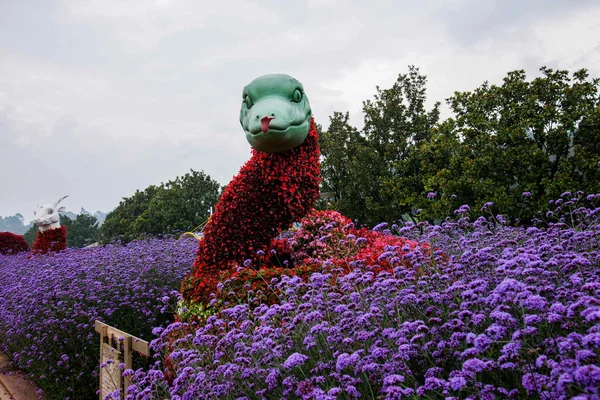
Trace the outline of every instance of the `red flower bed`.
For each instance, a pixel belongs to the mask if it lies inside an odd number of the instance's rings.
[[[23,236],[19,235],[9,232],[0,232],[0,253],[5,255],[10,254],[15,254],[21,252],[28,251],[28,245]]]
[[[272,239],[294,222],[298,221],[311,210],[319,195],[320,172],[318,138],[318,134],[312,118],[309,133],[304,143],[293,149],[279,153],[267,153],[253,150],[251,159],[244,165],[237,176],[231,181],[215,208],[215,212],[204,230],[204,236],[199,245],[198,255],[192,273],[182,284],[182,292],[185,299],[202,302],[215,290],[219,273],[243,264],[245,260],[260,261],[259,251],[268,252]]]
[[[297,263],[310,263],[316,260],[324,261],[329,260],[339,265],[345,265],[353,261],[360,261],[367,265],[385,268],[402,263],[404,254],[411,252],[418,246],[423,254],[428,254],[430,250],[428,244],[420,244],[378,229],[371,230],[364,228],[356,229],[348,218],[335,211],[314,211],[302,221],[302,228],[296,233],[291,241],[292,253],[292,259]]]
[[[302,220],[302,227],[289,239],[276,239],[272,241],[271,250],[260,255],[257,261],[246,261],[243,267],[222,271],[214,281],[220,283],[216,292],[217,306],[223,306],[240,303],[255,305],[261,303],[272,304],[280,301],[282,295],[272,283],[273,278],[280,280],[282,275],[297,276],[306,279],[314,272],[331,273],[336,277],[344,275],[361,265],[367,268],[376,275],[384,271],[391,272],[395,266],[409,267],[421,264],[431,255],[430,246],[384,232],[369,230],[365,228],[356,229],[350,220],[336,211],[314,211]]]
[[[38,231],[36,240],[33,245],[32,252],[36,254],[44,254],[50,252],[54,252],[63,250],[67,248],[67,241],[66,243],[67,233],[65,225],[61,226],[61,227],[44,231],[45,232]]]
[[[426,243],[420,243],[405,238],[382,233],[369,230],[364,228],[351,232],[358,238],[362,237],[366,239],[366,243],[360,246],[354,258],[355,261],[362,260],[367,265],[378,265],[380,268],[389,270],[392,267],[398,264],[411,265],[402,257],[407,253],[412,252],[418,247],[420,247],[420,252],[424,255],[430,254],[430,246]]]
[[[281,279],[282,275],[293,276],[297,276],[305,280],[309,278],[314,272],[330,272],[335,269],[333,265],[324,265],[320,263],[313,263],[311,264],[304,264],[291,268],[276,267],[269,265],[255,269],[251,268],[241,268],[235,271],[231,270],[227,270],[221,273],[220,280],[223,286],[217,291],[217,300],[219,304],[226,307],[240,303],[247,304],[253,306],[261,304],[274,304],[282,301],[284,295],[275,288],[274,283]]]

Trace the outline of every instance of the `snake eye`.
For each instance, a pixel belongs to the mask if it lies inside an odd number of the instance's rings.
[[[247,108],[250,109],[252,107],[253,103],[250,97],[249,96],[245,96],[244,101],[246,105]]]
[[[296,103],[299,103],[302,99],[303,95],[301,90],[300,89],[296,89],[293,94],[292,97],[292,101]]]

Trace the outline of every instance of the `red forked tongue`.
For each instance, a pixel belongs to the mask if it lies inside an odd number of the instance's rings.
[[[266,116],[261,119],[261,126],[262,132],[268,132],[269,128],[270,121],[273,119],[275,119],[275,117],[271,116]]]

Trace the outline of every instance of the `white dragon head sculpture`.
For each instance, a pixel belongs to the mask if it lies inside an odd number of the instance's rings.
[[[33,211],[34,215],[33,222],[35,225],[39,227],[40,232],[52,229],[59,228],[60,226],[59,212],[65,211],[65,207],[58,207],[58,204],[69,195],[62,197],[58,200],[52,204],[38,205],[38,209]]]

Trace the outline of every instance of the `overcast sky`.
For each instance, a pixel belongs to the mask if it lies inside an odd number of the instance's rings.
[[[428,97],[431,103],[449,98],[455,90],[472,90],[486,80],[497,84],[510,70],[525,69],[530,77],[537,76],[540,65],[571,70],[587,67],[593,77],[600,77],[600,1],[556,0],[339,1],[335,0],[281,1],[69,0],[0,0],[0,216],[22,212],[28,220],[36,203],[49,203],[68,193],[64,204],[69,210],[111,211],[124,196],[186,173],[189,169],[202,170],[223,185],[228,183],[251,154],[238,120],[242,87],[260,74],[289,73],[304,84],[316,121],[326,127],[332,111],[350,111],[354,125],[362,126],[361,102],[373,96],[376,86],[388,87],[413,64],[428,76]]]

